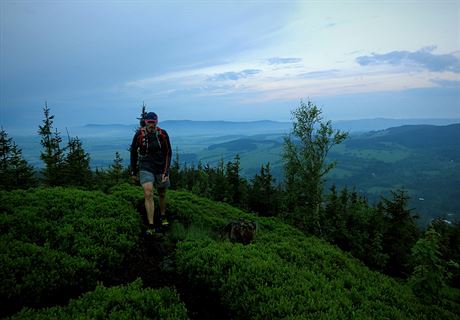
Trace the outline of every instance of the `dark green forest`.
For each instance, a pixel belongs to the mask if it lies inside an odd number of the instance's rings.
[[[15,319],[84,318],[105,318],[130,319],[143,317],[157,319],[278,319],[282,318],[315,319],[450,319],[460,318],[460,222],[449,222],[439,216],[422,229],[415,211],[409,205],[409,191],[403,188],[394,190],[387,196],[370,201],[367,195],[359,192],[359,181],[352,188],[328,182],[338,167],[332,159],[343,148],[348,148],[348,133],[333,128],[331,122],[323,120],[320,109],[308,100],[295,111],[292,135],[282,141],[283,180],[275,179],[271,165],[268,161],[249,179],[241,174],[241,158],[236,149],[233,160],[210,164],[184,165],[177,153],[172,165],[170,175],[172,185],[167,194],[167,213],[172,219],[171,229],[153,240],[145,237],[142,187],[131,184],[130,170],[117,152],[109,169],[91,170],[90,157],[79,138],[68,138],[65,147],[59,131],[53,127],[54,117],[45,105],[43,124],[38,128],[42,149],[40,158],[45,165],[38,171],[23,159],[21,150],[5,130],[1,129],[1,176],[0,205],[2,300],[1,316]],[[257,234],[248,246],[221,238],[222,229],[230,222],[240,220],[257,222]],[[363,139],[362,143],[384,148],[386,141],[375,137]],[[421,133],[420,146],[439,143]],[[439,156],[458,160],[458,155],[439,152]],[[398,141],[398,145],[409,147],[414,141]]]

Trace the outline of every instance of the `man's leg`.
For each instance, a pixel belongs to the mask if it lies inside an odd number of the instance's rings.
[[[163,219],[165,218],[166,206],[166,188],[158,188],[159,201],[159,205],[161,217]]]
[[[154,222],[154,210],[153,189],[153,183],[151,182],[147,182],[143,184],[144,193],[145,205],[146,210],[148,222],[150,226],[153,226]]]

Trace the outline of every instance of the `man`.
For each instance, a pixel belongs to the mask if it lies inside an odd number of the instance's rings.
[[[171,162],[171,147],[169,137],[166,131],[158,127],[158,116],[153,112],[149,112],[143,119],[144,125],[134,135],[130,150],[130,160],[132,171],[132,177],[134,182],[140,182],[144,191],[145,206],[147,214],[148,226],[147,234],[152,234],[160,230],[160,226],[155,224],[155,209],[153,197],[153,187],[156,186],[159,196],[160,222],[163,227],[169,226],[165,215],[166,207],[165,194],[166,196],[166,189],[170,186],[169,175],[169,170]]]

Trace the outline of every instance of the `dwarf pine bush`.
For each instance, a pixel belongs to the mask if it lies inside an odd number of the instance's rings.
[[[92,292],[87,293],[77,300],[73,300],[66,306],[62,306],[54,307],[42,310],[35,310],[25,309],[11,318],[12,320],[29,319],[45,320],[50,319],[60,319],[64,320],[83,319],[117,319],[121,320],[142,319],[156,319],[175,320],[188,319],[186,309],[184,305],[180,300],[176,292],[169,288],[157,289],[142,288],[142,282],[138,280],[128,285],[107,288],[102,285],[98,285],[96,289]]]
[[[46,305],[54,301],[86,291],[95,287],[97,281],[110,276],[112,270],[119,266],[124,257],[136,243],[140,232],[140,217],[126,201],[98,192],[92,192],[75,189],[55,188],[39,188],[35,189],[0,192],[0,244],[2,255],[0,255],[0,272],[2,279],[0,298],[7,307],[1,309],[4,313],[28,305],[36,306]]]
[[[371,271],[354,258],[325,242],[314,237],[307,237],[300,231],[283,223],[275,218],[260,218],[252,216],[260,225],[254,242],[245,246],[209,237],[187,237],[177,244],[176,256],[177,272],[186,278],[192,286],[205,286],[220,297],[222,304],[227,307],[233,319],[443,319],[454,319],[457,315],[440,307],[421,304],[409,287],[377,272]],[[185,193],[175,193],[170,197],[174,200],[179,219],[184,212],[184,220],[193,221],[194,226],[199,225],[217,230],[229,219],[249,216],[239,210],[213,203]]]

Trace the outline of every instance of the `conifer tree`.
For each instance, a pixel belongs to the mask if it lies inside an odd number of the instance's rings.
[[[183,187],[182,182],[182,176],[183,172],[181,172],[180,159],[179,150],[177,147],[176,150],[175,157],[170,168],[170,175],[171,185],[172,189],[179,189]]]
[[[340,194],[338,194],[336,186],[334,185],[330,188],[330,192],[327,198],[327,203],[325,208],[324,235],[325,239],[332,243],[336,244],[344,250],[350,250],[348,238],[348,230],[347,225],[349,217],[347,209],[349,197],[348,194],[348,190],[346,187],[341,190]]]
[[[63,171],[64,175],[63,180],[64,184],[68,185],[81,186],[89,186],[92,181],[92,173],[90,167],[90,155],[84,151],[82,143],[77,136],[76,138],[69,138],[67,148],[67,152],[66,156],[64,160]]]
[[[234,159],[234,161],[228,161],[226,168],[226,176],[229,188],[229,197],[228,202],[232,204],[237,205],[241,204],[242,196],[240,185],[240,156],[237,154]]]
[[[441,258],[445,261],[453,261],[448,266],[448,270],[451,275],[449,282],[449,286],[460,288],[460,221],[452,222],[449,221],[444,218],[438,217],[431,222],[430,227],[434,229],[440,236],[438,244],[438,249],[441,255]]]
[[[197,167],[194,177],[194,184],[192,188],[192,192],[202,196],[207,197],[209,196],[209,179],[208,175],[205,170],[206,166],[203,166],[202,162],[200,161],[199,160]]]
[[[121,157],[120,153],[117,151],[115,154],[115,158],[107,173],[110,180],[113,184],[117,184],[124,180],[125,180],[123,163],[123,159]]]
[[[341,143],[347,138],[348,134],[339,130],[334,130],[330,121],[323,121],[322,112],[317,106],[310,101],[305,103],[301,100],[300,107],[292,111],[293,119],[293,127],[292,136],[285,138],[283,156],[284,160],[286,189],[291,205],[297,213],[300,222],[306,230],[318,235],[322,235],[322,211],[321,207],[323,188],[326,174],[335,167],[335,162],[326,162],[326,157],[333,146]]]
[[[63,163],[63,151],[60,146],[62,139],[57,129],[53,132],[54,115],[50,115],[50,109],[45,102],[43,125],[39,126],[39,130],[38,132],[41,137],[41,145],[44,146],[40,156],[41,160],[45,163],[45,167],[43,171],[44,179],[45,184],[53,186],[62,184],[61,178]]]
[[[410,257],[412,248],[418,239],[419,235],[419,230],[416,224],[417,215],[412,215],[413,209],[407,209],[409,197],[405,190],[391,191],[392,199],[382,198],[382,200],[377,206],[377,210],[379,210],[385,221],[385,231],[383,237],[384,251],[389,257],[386,269],[386,273],[395,276],[406,277],[411,273],[410,264]]]
[[[0,136],[0,188],[8,190],[20,188],[24,188],[25,189],[35,185],[36,182],[33,176],[34,172],[33,167],[28,164],[26,160],[23,160],[22,151],[15,143],[12,138],[9,138],[7,132],[1,127]]]
[[[447,264],[441,259],[441,255],[439,251],[439,246],[440,234],[435,231],[433,227],[430,227],[425,233],[423,237],[417,241],[412,250],[412,260],[415,265],[413,273],[409,279],[409,283],[413,291],[423,302],[432,304],[440,301],[442,289],[447,285],[445,281],[448,276],[447,272]]]
[[[229,190],[228,182],[226,178],[225,169],[225,165],[222,157],[218,163],[217,167],[211,171],[210,180],[210,184],[211,184],[210,188],[211,198],[217,201],[228,202],[229,196],[228,188]]]
[[[277,192],[274,186],[275,181],[271,173],[270,168],[270,163],[261,166],[260,173],[255,175],[251,180],[251,185],[249,191],[249,209],[258,213],[263,216],[272,216],[276,214],[279,206],[277,202],[278,201]]]

